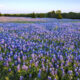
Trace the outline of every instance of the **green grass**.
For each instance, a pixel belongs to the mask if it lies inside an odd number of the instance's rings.
[[[80,23],[80,21],[72,21],[72,23]]]
[[[4,22],[0,22],[1,23],[7,23],[5,22],[12,23],[36,23],[33,21],[8,21]]]
[[[36,23],[33,21],[11,21],[14,23]]]
[[[40,23],[46,23],[43,21],[8,21],[4,22],[0,22],[1,23],[37,23],[35,22]]]

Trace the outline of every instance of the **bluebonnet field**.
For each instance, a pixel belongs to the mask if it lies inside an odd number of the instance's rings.
[[[51,19],[46,18],[48,19],[42,19],[46,21],[47,22],[37,22],[37,21],[34,23],[10,23],[8,22],[4,23],[0,23],[0,80],[80,80],[80,20],[62,19],[63,20]]]

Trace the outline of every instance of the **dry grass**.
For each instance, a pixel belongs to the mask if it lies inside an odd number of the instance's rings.
[[[31,18],[21,17],[0,17],[0,22],[10,22],[23,21],[27,21],[25,22],[30,21],[34,22],[39,21],[44,22],[44,20],[35,18]]]

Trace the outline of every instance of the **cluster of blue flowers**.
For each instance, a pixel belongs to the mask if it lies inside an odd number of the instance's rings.
[[[79,80],[80,78],[80,23],[73,20],[66,20],[44,19],[47,21],[43,23],[41,22],[37,23],[0,23],[0,80]]]

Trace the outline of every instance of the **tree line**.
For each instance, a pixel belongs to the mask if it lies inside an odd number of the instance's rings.
[[[55,10],[51,11],[47,13],[33,13],[35,12],[28,14],[1,14],[0,12],[0,16],[7,16],[11,17],[9,16],[14,17],[27,17],[38,18],[36,17],[43,18],[55,18],[60,19],[64,18],[73,19],[80,19],[80,13],[72,12],[66,13],[62,13],[61,10],[53,11]]]

